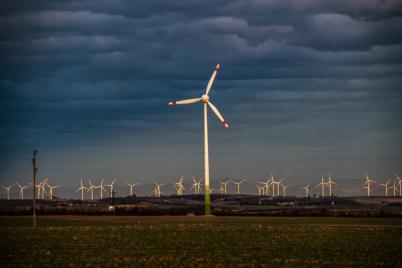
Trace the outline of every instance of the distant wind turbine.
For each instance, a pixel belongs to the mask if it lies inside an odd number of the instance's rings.
[[[153,193],[154,191],[154,197],[160,198],[161,196],[161,192],[162,194],[160,187],[164,185],[165,184],[159,184],[155,181],[154,180],[155,187]]]
[[[49,189],[48,196],[48,197],[51,201],[53,198],[54,193],[54,189],[55,189],[61,186],[61,185],[52,186],[48,184],[47,185]]]
[[[218,64],[215,69],[208,83],[205,93],[199,98],[190,99],[179,101],[173,101],[168,103],[169,105],[190,104],[200,102],[202,101],[204,104],[204,161],[205,183],[205,190],[204,188],[205,196],[205,215],[210,215],[210,188],[209,167],[209,159],[208,136],[208,114],[207,116],[208,109],[208,105],[226,128],[229,127],[228,123],[222,116],[218,110],[209,100],[209,93],[211,89],[216,75],[219,69],[220,65]]]
[[[114,188],[114,184],[116,180],[117,179],[114,179],[111,184],[105,184],[105,186],[110,188],[110,198],[113,198],[114,191],[113,191],[115,187]]]
[[[398,180],[399,194],[399,196],[402,196],[402,179],[395,173],[394,175],[396,180]]]
[[[220,182],[220,183],[223,187],[223,194],[225,194],[226,196],[227,192],[227,186],[229,182],[230,184],[230,180],[226,180],[228,181]]]
[[[9,200],[10,198],[10,191],[14,184],[12,184],[8,186],[3,186],[1,187],[5,190],[6,194],[6,199]]]
[[[308,198],[309,194],[309,185],[311,184],[308,184],[302,187],[302,188],[305,192],[305,198]]]
[[[16,183],[19,188],[20,189],[19,194],[20,199],[24,199],[24,190],[29,187],[30,187],[29,185],[25,185],[25,186],[22,185],[17,182],[18,183]]]
[[[183,182],[184,178],[182,176],[177,183],[176,181],[174,184],[174,186],[176,191],[176,195],[181,196],[183,195],[183,191],[185,190],[185,186],[184,188]]]
[[[100,185],[95,187],[98,189],[100,189],[100,199],[103,199],[103,192],[106,192],[106,189],[104,187],[104,183],[103,185],[104,179],[101,179]]]
[[[97,187],[93,185],[90,178],[89,179],[89,186],[87,188],[87,192],[91,192],[91,200],[94,200],[94,189]]]
[[[327,183],[326,183],[329,189],[329,196],[332,196],[332,183],[333,185],[337,185],[336,183],[331,180],[331,175],[329,172],[328,181]]]
[[[372,190],[372,184],[375,183],[373,180],[370,180],[367,174],[366,172],[366,180],[364,181],[364,185],[367,185],[362,188],[366,188],[367,190],[367,196],[371,196]]]
[[[289,186],[283,183],[282,185],[283,195],[285,198],[286,196],[286,189],[290,187]]]
[[[326,183],[324,182],[324,178],[323,173],[321,177],[321,182],[317,185],[315,186],[317,187],[321,186],[321,193],[322,195],[320,196],[325,197],[325,187]]]
[[[247,180],[245,179],[242,180],[238,182],[231,180],[231,182],[235,184],[237,187],[237,195],[240,195],[240,184],[244,182],[245,181]]]
[[[390,182],[390,180],[389,180],[383,184],[381,183],[379,183],[379,185],[384,186],[385,191],[385,195],[387,198],[388,194],[388,190],[392,188],[393,187],[388,187],[388,185]]]
[[[84,200],[84,190],[89,189],[83,185],[82,178],[80,180],[80,186],[75,192],[81,191],[81,200]]]
[[[201,178],[197,181],[193,176],[193,183],[191,189],[194,189],[194,194],[200,194],[201,190],[201,186],[202,178]]]
[[[138,183],[134,183],[132,184],[126,181],[126,182],[130,188],[130,196],[133,196],[134,192],[133,189],[137,184],[138,186]]]

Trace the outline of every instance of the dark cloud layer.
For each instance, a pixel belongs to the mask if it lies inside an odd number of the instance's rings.
[[[201,161],[202,125],[201,106],[171,108],[163,104],[170,100],[200,96],[216,63],[223,63],[210,97],[233,126],[230,131],[224,131],[211,115],[211,146],[214,178],[244,176],[253,180],[275,170],[295,183],[311,180],[331,168],[343,179],[360,179],[364,169],[372,168],[373,176],[390,176],[395,171],[401,172],[402,129],[401,125],[402,83],[402,3],[396,0],[320,1],[134,1],[8,1],[0,6],[0,104],[1,122],[0,145],[11,154],[1,160],[2,168],[0,181],[7,183],[29,175],[29,161],[17,160],[29,158],[29,151],[35,148],[58,156],[61,161],[44,163],[44,167],[61,168],[42,171],[65,185],[81,176],[137,177],[144,181],[154,178],[166,180],[182,175],[202,174],[202,163],[184,164],[185,159]],[[95,152],[120,152],[119,160],[97,169],[97,156]],[[127,151],[142,155],[137,165],[124,160],[133,156],[121,154]],[[295,161],[269,162],[265,159],[291,159],[296,151]],[[318,156],[306,162],[312,149],[318,151]],[[172,154],[191,151],[198,152],[190,155]],[[165,159],[173,159],[178,163],[174,167]],[[88,159],[77,166],[73,160]],[[318,161],[329,156],[338,160]],[[72,156],[65,151],[80,152]],[[229,156],[223,152],[239,152]],[[161,152],[155,159],[154,151]]]

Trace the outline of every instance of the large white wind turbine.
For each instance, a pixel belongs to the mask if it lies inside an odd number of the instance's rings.
[[[209,168],[209,162],[208,139],[208,115],[207,117],[208,105],[227,129],[229,127],[228,123],[222,116],[218,110],[209,100],[209,92],[211,89],[216,75],[219,69],[220,65],[218,64],[215,69],[208,83],[205,93],[199,98],[189,99],[178,101],[173,101],[168,103],[169,105],[190,104],[200,102],[202,101],[204,104],[204,162],[205,182],[205,186],[204,190],[205,194],[205,215],[210,215],[210,191]]]

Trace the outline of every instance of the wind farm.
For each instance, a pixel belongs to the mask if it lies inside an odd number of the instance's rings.
[[[402,21],[402,1],[392,0],[346,1],[274,0],[188,1],[66,0],[62,1],[3,1],[1,5],[0,78],[0,267],[402,267],[402,129],[401,125],[402,111],[402,38],[400,33]]]

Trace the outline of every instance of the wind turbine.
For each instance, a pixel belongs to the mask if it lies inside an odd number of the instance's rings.
[[[114,182],[115,184],[116,179],[114,179],[111,184],[105,184],[106,187],[110,187],[110,198],[113,198]]]
[[[19,194],[20,199],[24,199],[24,189],[29,187],[31,185],[26,185],[24,186],[20,184],[18,182],[16,183],[19,188],[20,189]]]
[[[226,196],[227,192],[227,186],[229,182],[230,184],[230,180],[226,180],[228,181],[220,182],[222,186],[223,184],[224,193]]]
[[[388,190],[392,188],[393,187],[388,187],[388,185],[390,181],[389,179],[387,182],[383,184],[381,183],[379,183],[379,185],[384,186],[385,191],[385,195],[387,198],[388,194]]]
[[[237,185],[237,195],[240,195],[240,184],[244,182],[246,179],[244,179],[238,182],[236,182],[232,180],[230,180],[231,182]]]
[[[282,179],[273,183],[277,185],[277,196],[280,196],[280,186],[282,185],[282,181],[285,179]]]
[[[183,182],[184,178],[182,177],[181,177],[178,182],[174,183],[174,186],[176,190],[176,195],[181,196],[183,195],[183,190],[185,190],[185,188],[183,184]]]
[[[256,188],[259,196],[264,196],[265,194],[265,187],[264,185],[260,186],[262,185],[257,185]]]
[[[91,200],[94,200],[94,189],[97,188],[97,187],[93,185],[90,178],[89,179],[89,187],[87,188],[87,192],[91,192]]]
[[[326,183],[329,188],[329,196],[332,196],[332,184],[337,185],[336,183],[331,180],[331,175],[329,172],[328,181],[327,183]]]
[[[56,188],[60,187],[62,185],[50,186],[48,183],[47,185],[49,189],[48,196],[48,197],[51,201],[53,198],[53,190]]]
[[[399,196],[402,196],[402,179],[400,179],[400,178],[396,173],[394,174],[396,179],[398,180],[399,192]]]
[[[194,176],[193,178],[193,184],[191,188],[192,189],[194,189],[194,194],[200,194],[201,190],[201,184],[202,178],[199,179],[199,181],[195,180]]]
[[[395,197],[396,196],[397,188],[397,184],[395,179],[394,178],[393,184],[390,188],[394,189],[393,190],[393,196]]]
[[[271,185],[272,177],[272,173],[270,178],[269,178],[264,182],[258,182],[263,185],[264,189],[263,191],[263,195],[269,195],[270,193],[269,186]],[[274,190],[274,187],[273,188]]]
[[[83,185],[82,178],[80,180],[80,186],[75,192],[81,191],[81,200],[84,200],[84,190],[89,189]]]
[[[272,197],[275,197],[275,186],[277,183],[275,180],[275,179],[272,173],[271,174],[271,175],[269,179],[267,181],[272,187]]]
[[[283,196],[286,197],[286,189],[290,187],[289,186],[285,184],[282,184]]]
[[[220,182],[220,189],[219,187],[218,191],[220,194],[224,194],[225,192],[224,183],[222,182]]]
[[[304,188],[305,194],[305,198],[308,198],[310,190],[309,192],[309,185],[311,184],[307,184],[307,185],[302,187],[303,190]]]
[[[160,198],[161,196],[161,192],[160,187],[164,185],[165,184],[158,184],[155,180],[154,182],[155,186],[154,191],[154,197]]]
[[[325,197],[325,187],[326,183],[324,182],[324,178],[322,173],[321,182],[317,185],[315,186],[317,187],[321,186],[322,197]]]
[[[265,182],[257,182],[261,185],[257,185],[257,189],[259,192],[260,194],[260,191],[262,196],[268,195],[269,191],[269,182],[267,181]]]
[[[46,189],[45,188],[46,183],[47,185],[48,178],[44,178],[40,183],[35,185],[35,186],[37,189],[37,199],[42,199],[40,198],[44,199]],[[32,186],[32,183],[31,184]]]
[[[210,215],[210,192],[209,163],[209,159],[208,136],[208,105],[218,118],[227,129],[229,127],[228,123],[222,116],[218,110],[209,100],[209,93],[211,89],[216,75],[219,69],[220,65],[218,63],[208,83],[205,93],[199,98],[190,99],[179,101],[173,101],[168,103],[168,105],[176,105],[197,103],[202,101],[204,104],[204,162],[205,184],[205,190],[204,188],[205,196],[205,215]]]
[[[128,184],[130,188],[130,196],[133,196],[134,192],[133,193],[133,188],[137,185],[139,184],[137,183],[130,184],[130,183],[126,181],[127,185]]]
[[[372,192],[372,186],[371,188],[372,183],[376,183],[372,180],[370,180],[367,174],[366,172],[366,180],[364,181],[364,185],[368,185],[362,188],[367,188],[367,196],[370,196]]]
[[[9,200],[10,198],[10,190],[13,186],[15,184],[12,184],[8,186],[3,186],[1,187],[5,190],[6,194],[6,199]]]
[[[104,183],[103,185],[104,179],[101,179],[100,185],[98,186],[95,187],[99,189],[100,189],[100,199],[103,199],[103,191],[107,192],[106,191],[105,187],[104,189]]]

